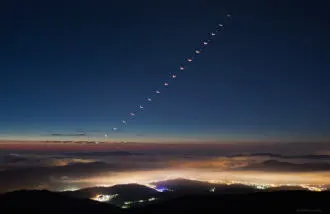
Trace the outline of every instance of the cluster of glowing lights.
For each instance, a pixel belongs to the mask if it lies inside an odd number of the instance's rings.
[[[248,182],[233,180],[229,180],[231,181],[212,181],[209,183],[219,183],[227,185],[241,184],[254,187],[254,188],[258,189],[263,190],[271,188],[282,187],[290,187],[294,186],[299,187],[306,189],[310,191],[314,191],[319,192],[328,190],[329,189],[322,185],[303,184],[264,184]]]
[[[165,187],[161,187],[159,188],[155,188],[156,191],[161,192],[170,191],[174,191]]]
[[[309,190],[310,191],[320,192],[328,190],[327,189],[327,188],[323,186],[319,185],[311,185],[305,184],[300,186],[302,187]]]
[[[219,34],[222,30],[225,24],[219,23],[216,28],[215,30],[210,33],[209,34],[208,39],[204,40],[194,51],[190,56],[186,58],[185,63],[182,63],[178,68],[179,71],[170,74],[170,78],[166,81],[163,82],[163,87],[167,88],[170,84],[170,81],[172,81],[176,79],[179,73],[185,70],[196,58],[196,57],[204,51],[206,47],[210,45],[214,39],[215,36]],[[129,117],[127,119],[121,120],[121,126],[126,126],[128,123],[128,121],[134,118],[138,112],[144,110],[144,105],[137,105],[137,109],[129,113]],[[157,96],[161,93],[161,89],[157,89],[150,95],[152,96],[147,96],[145,102],[146,100],[146,105],[152,102],[153,98],[153,97]],[[112,129],[113,131],[117,131],[121,128],[113,127]],[[231,18],[231,14],[227,14],[225,18]],[[106,139],[108,136],[106,133],[104,136]]]
[[[150,202],[156,200],[156,198],[154,197],[150,198],[147,200]]]
[[[73,187],[68,187],[70,188],[66,188],[60,191],[67,192],[71,192],[79,190],[79,188]]]
[[[119,194],[107,195],[99,194],[94,197],[90,199],[100,202],[108,202],[117,197],[118,195]]]
[[[143,199],[135,201],[125,201],[124,203],[121,207],[121,208],[126,209],[130,208],[130,207],[135,205],[133,204],[140,204],[148,202],[151,202],[157,200],[157,198],[153,197],[149,198],[144,200],[145,199]]]
[[[157,191],[158,192],[172,191],[174,191],[165,187],[157,187],[157,186],[153,184],[154,183],[157,182],[161,181],[163,180],[159,180],[155,181],[151,181],[154,182],[152,183],[150,183],[142,184]]]
[[[328,189],[327,187],[323,185],[303,184],[275,184],[259,183],[249,182],[237,180],[201,180],[195,179],[191,177],[192,178],[188,178],[188,180],[192,180],[201,181],[207,182],[211,184],[217,184],[232,185],[239,184],[253,187],[257,189],[263,190],[271,188],[282,187],[286,187],[293,186],[300,187],[306,189],[310,191],[317,191],[315,192],[327,191]],[[165,187],[157,187],[156,185],[152,184],[148,183],[150,184],[143,184],[149,187],[154,189],[159,192],[172,191],[174,191]],[[213,187],[212,186],[209,190],[209,192],[215,192],[217,188]],[[159,180],[158,182],[165,181],[163,180]]]
[[[255,188],[258,189],[264,190],[265,189],[269,188],[269,186],[262,184],[258,184],[260,185],[256,185]]]

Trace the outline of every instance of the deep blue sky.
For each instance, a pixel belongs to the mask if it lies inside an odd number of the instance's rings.
[[[243,0],[227,1],[172,1],[34,1],[6,1],[0,5],[1,32],[0,37],[0,137],[46,136],[53,132],[73,133],[78,130],[84,130],[90,135],[103,136],[107,131],[110,138],[165,139],[169,138],[192,139],[257,139],[261,138],[280,139],[287,138],[294,139],[327,137],[330,129],[330,12],[329,1],[292,0],[248,1]],[[208,35],[216,27],[218,22],[224,22],[226,13],[231,13],[233,18],[213,44],[156,99],[122,132],[111,134],[111,128],[116,126],[163,83]]]

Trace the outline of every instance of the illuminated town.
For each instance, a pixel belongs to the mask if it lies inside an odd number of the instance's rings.
[[[271,188],[286,187],[298,187],[309,190],[310,191],[314,191],[319,192],[328,190],[329,189],[325,186],[327,185],[306,184],[263,184],[259,183],[247,182],[236,180],[225,181],[221,180],[217,181],[213,180],[208,181],[202,181],[212,184],[233,185],[237,184],[249,186],[253,187],[257,189],[263,190]],[[165,188],[166,187],[161,188],[157,188],[157,186],[152,184],[142,184],[144,185],[154,189],[158,191],[158,192],[169,191],[173,191],[173,190]],[[210,188],[210,192],[214,192],[216,191],[215,187]],[[201,180],[197,180],[189,178],[189,180],[199,181]],[[158,181],[156,182],[161,182],[159,181]]]
[[[110,202],[110,201],[118,196],[118,194],[109,195],[105,195],[99,194],[94,197],[90,199],[101,202]]]
[[[148,202],[152,202],[156,200],[158,198],[152,197],[146,200],[130,201],[125,201],[123,205],[122,204],[121,208],[126,209],[131,207],[137,204],[142,204]]]
[[[253,187],[257,189],[263,190],[271,188],[284,187],[300,187],[304,189],[306,189],[310,191],[314,191],[319,192],[328,190],[328,188],[326,186],[322,185],[302,184],[262,184],[247,182],[238,181],[232,180],[234,181],[228,181],[226,182],[222,181],[214,182],[216,181],[210,182],[209,183],[225,184],[228,185],[240,184]],[[214,192],[216,190],[214,190],[210,192]]]

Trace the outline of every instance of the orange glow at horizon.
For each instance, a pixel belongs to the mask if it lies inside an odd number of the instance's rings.
[[[227,172],[223,171],[219,172],[197,169],[199,170],[164,170],[142,171],[138,171],[126,172],[103,174],[99,176],[74,180],[69,181],[73,184],[82,183],[87,186],[110,186],[118,184],[123,184],[136,183],[149,186],[154,182],[175,179],[179,178],[202,181],[213,183],[224,183],[232,181],[236,181],[245,184],[250,183],[284,185],[290,184],[291,185],[295,184],[300,185],[308,184],[313,185],[330,185],[330,172],[299,173],[284,173],[274,172],[270,173],[266,172],[246,171],[242,172]]]

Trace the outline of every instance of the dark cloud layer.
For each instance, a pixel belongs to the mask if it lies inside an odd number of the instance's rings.
[[[86,134],[84,133],[80,133],[68,134],[54,133],[52,134],[51,135],[51,136],[62,137],[73,137],[86,136]]]
[[[285,155],[269,153],[254,153],[250,154],[243,154],[231,155],[227,157],[237,157],[246,156],[255,157],[259,156],[275,158],[292,159],[306,159],[323,160],[330,160],[330,155],[294,155],[288,156],[290,155]]]
[[[110,170],[112,167],[104,163],[96,163],[76,164],[64,166],[52,167],[43,167],[21,168],[9,169],[4,171],[0,171],[0,192],[15,190],[15,189],[32,188],[39,188],[39,187],[52,189],[59,186],[64,185],[61,183],[65,183],[65,179],[62,178],[68,178],[72,176],[92,176],[101,172],[105,170]]]
[[[282,162],[274,160],[268,160],[261,163],[252,164],[244,167],[239,168],[238,170],[247,170],[262,171],[266,171],[287,172],[306,172],[329,171],[330,169],[330,164],[326,163],[308,163],[298,164],[287,162]]]

